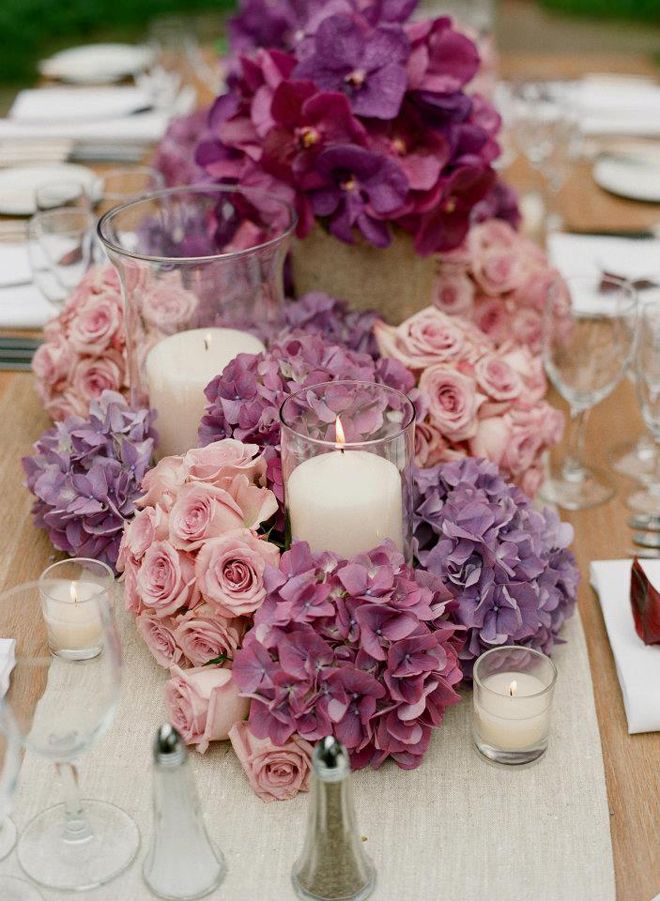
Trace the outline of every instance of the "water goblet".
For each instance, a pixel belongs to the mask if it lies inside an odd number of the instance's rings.
[[[127,814],[110,803],[96,800],[81,801],[76,766],[79,757],[108,729],[118,702],[121,677],[121,649],[112,611],[113,576],[108,567],[94,560],[73,560],[49,568],[38,582],[28,583],[0,595],[0,634],[16,636],[16,661],[7,698],[27,751],[54,763],[64,790],[64,803],[45,810],[29,822],[19,839],[17,852],[20,865],[26,874],[38,884],[62,891],[87,891],[110,881],[124,871],[134,859],[140,842],[137,826]]]
[[[551,382],[570,407],[571,425],[567,452],[559,471],[554,471],[541,490],[542,498],[571,511],[599,505],[613,497],[614,489],[606,473],[584,465],[585,427],[589,411],[612,392],[624,375],[634,353],[636,334],[636,292],[628,281],[614,277],[574,276],[553,284],[549,290],[543,315],[542,355],[546,372]]]
[[[637,392],[643,419],[655,444],[654,471],[646,487],[631,494],[627,499],[627,506],[636,512],[660,518],[660,318],[660,304],[650,300],[640,305],[639,316],[639,332],[635,360],[636,382]]]
[[[90,265],[94,221],[88,210],[69,208],[62,208],[37,212],[31,219],[28,226],[28,254],[32,268],[34,281],[49,301],[61,304],[81,281]]]

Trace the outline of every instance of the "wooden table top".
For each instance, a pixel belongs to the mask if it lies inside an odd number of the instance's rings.
[[[574,548],[582,573],[578,604],[585,628],[593,680],[596,708],[600,727],[610,810],[618,901],[651,901],[660,889],[660,733],[629,736],[619,684],[598,601],[588,583],[589,561],[628,556],[631,535],[626,523],[625,497],[634,484],[611,473],[619,491],[613,500],[599,508],[563,515],[576,529]],[[20,459],[49,423],[37,399],[31,374],[0,372],[0,485],[3,506],[2,551],[0,555],[0,589],[35,579],[56,556],[44,533],[34,529],[29,514],[31,499],[24,487]],[[566,191],[565,217],[572,228],[641,228],[660,220],[660,206],[632,203],[609,196],[592,183],[586,163],[573,174]],[[621,442],[636,439],[643,429],[631,384],[626,380],[594,410],[589,423],[587,443],[589,462],[607,469],[609,449]],[[537,57],[526,59],[504,60],[505,75],[546,74],[572,76],[588,71],[652,72],[651,64],[635,58],[597,59],[554,58],[550,61]],[[514,184],[522,185],[529,176],[520,161],[511,168],[510,177]]]

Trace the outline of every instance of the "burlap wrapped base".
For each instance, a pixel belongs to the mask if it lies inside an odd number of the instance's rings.
[[[292,262],[295,287],[298,296],[311,291],[321,291],[338,298],[347,300],[354,309],[376,309],[388,323],[397,324],[432,302],[435,280],[436,261],[434,257],[423,257],[415,252],[412,237],[402,232],[395,232],[391,245],[385,249],[375,248],[358,238],[354,244],[347,244],[335,238],[317,224],[308,237],[302,241],[295,241],[292,247]]]

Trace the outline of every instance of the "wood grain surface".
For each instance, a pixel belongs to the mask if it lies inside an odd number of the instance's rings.
[[[575,552],[583,575],[578,600],[587,638],[598,718],[600,727],[609,800],[618,900],[623,901],[651,901],[660,891],[660,733],[629,736],[617,675],[598,602],[588,583],[589,561],[627,556],[631,545],[624,499],[634,485],[609,471],[619,490],[614,500],[596,509],[563,515],[575,527]],[[56,558],[45,534],[34,529],[29,513],[31,502],[24,485],[20,460],[48,423],[36,396],[31,374],[0,372],[0,493],[2,508],[0,567],[0,589],[37,578],[49,562]],[[660,206],[634,203],[615,198],[596,187],[591,178],[587,162],[577,167],[563,193],[562,206],[567,223],[573,228],[641,228],[660,221]],[[607,469],[610,449],[621,442],[634,439],[641,433],[641,423],[631,384],[627,380],[593,412],[588,427],[588,461]],[[653,74],[652,62],[628,57],[519,57],[503,60],[503,70],[508,77],[540,76],[573,77],[585,71],[614,71]],[[530,173],[519,161],[510,170],[511,181],[522,187],[529,183]]]

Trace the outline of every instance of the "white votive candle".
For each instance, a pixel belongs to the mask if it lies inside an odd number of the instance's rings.
[[[102,627],[98,605],[90,600],[101,595],[98,583],[63,580],[49,580],[47,593],[44,597],[44,616],[47,626],[50,645],[53,651],[80,651],[93,649],[100,646]]]
[[[532,674],[511,671],[498,673],[486,677],[481,681],[482,689],[474,697],[475,728],[481,741],[497,749],[508,751],[523,751],[545,743],[549,731],[550,719],[550,698],[545,690],[548,685]]]
[[[228,363],[241,353],[258,354],[265,349],[261,341],[249,333],[229,328],[210,328],[183,331],[163,339],[148,353],[145,366],[149,405],[158,411],[156,426],[159,436],[158,453],[160,457],[183,453],[198,445],[198,429],[206,404],[204,389],[213,378],[222,372]]]
[[[401,476],[395,465],[382,457],[366,451],[347,449],[333,451],[316,456],[302,462],[291,473],[286,486],[286,499],[293,540],[306,540],[314,552],[330,551],[347,558],[372,549],[388,539],[392,540],[399,550],[403,551],[403,520]]]

